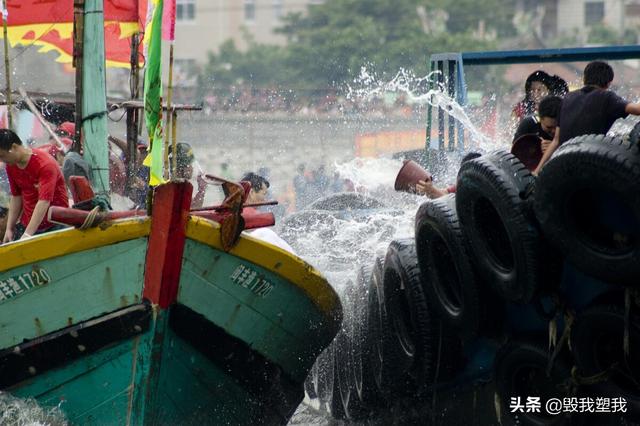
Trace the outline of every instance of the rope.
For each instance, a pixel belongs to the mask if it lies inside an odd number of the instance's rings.
[[[95,118],[98,118],[104,115],[108,115],[108,111],[104,110],[106,111],[101,111],[90,114],[84,117],[82,117],[81,123],[83,123],[86,121],[91,120]]]
[[[571,371],[571,379],[574,384],[578,386],[583,385],[588,385],[586,386],[597,384],[608,380],[613,370],[617,368],[618,363],[613,363],[610,367],[603,371],[594,375],[585,377],[579,375],[578,370],[576,366],[573,367]]]
[[[555,347],[548,361],[546,372],[547,376],[550,376],[553,365],[557,357],[564,346],[569,340],[570,332],[575,318],[572,312],[568,311],[565,314],[565,326],[561,337],[559,342]],[[550,338],[551,341],[551,335]]]
[[[97,225],[102,221],[97,219],[99,219],[100,210],[100,206],[96,206],[90,211],[88,215],[85,219],[83,223],[79,228],[80,230],[84,230],[88,229]]]

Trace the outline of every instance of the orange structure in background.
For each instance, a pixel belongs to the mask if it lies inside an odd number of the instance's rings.
[[[400,151],[405,151],[424,148],[425,144],[425,130],[411,130],[409,131],[387,131],[357,135],[355,143],[355,155],[358,157],[377,157],[386,154],[391,154]]]

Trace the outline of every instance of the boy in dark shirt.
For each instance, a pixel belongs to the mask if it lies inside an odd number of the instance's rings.
[[[613,70],[606,62],[595,61],[588,64],[585,68],[583,77],[584,85],[582,89],[569,93],[563,101],[558,120],[558,125],[554,139],[545,152],[534,174],[537,174],[559,145],[572,138],[583,135],[592,134],[606,134],[617,118],[625,118],[628,114],[640,115],[640,103],[630,103],[621,98],[613,92],[608,90],[614,77]]]
[[[557,96],[547,96],[540,102],[539,107],[538,116],[532,115],[524,118],[519,124],[514,137],[514,142],[522,136],[526,134],[535,134],[539,136],[541,140],[541,145],[543,153],[551,143],[556,132],[557,125],[557,121],[562,103],[562,99]]]

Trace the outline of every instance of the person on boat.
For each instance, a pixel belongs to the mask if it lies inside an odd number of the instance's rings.
[[[136,208],[146,209],[147,194],[149,189],[149,179],[150,171],[149,167],[144,165],[143,162],[148,154],[148,144],[142,140],[138,140],[137,147],[138,152],[135,176],[129,193],[129,197],[134,203]]]
[[[8,213],[9,197],[4,193],[0,189],[0,242],[4,236],[5,231],[8,217]]]
[[[241,181],[246,181],[251,183],[251,189],[247,198],[246,204],[260,203],[266,201],[268,191],[270,184],[268,180],[259,174],[248,172],[241,179]],[[275,232],[269,228],[263,227],[244,231],[253,237],[269,243],[291,253],[295,254],[294,249]],[[254,207],[243,207],[243,214],[254,214],[258,213],[258,209]]]
[[[55,131],[58,136],[63,137],[70,138],[72,141],[75,136],[75,123],[71,122],[64,122],[57,126],[56,131]]]
[[[551,80],[551,76],[545,72],[540,70],[537,70],[528,76],[525,83],[525,97],[513,107],[511,116],[515,123],[518,123],[527,116],[535,114],[537,112],[540,101],[549,94],[549,81]]]
[[[241,179],[241,181],[246,181],[251,184],[251,188],[246,201],[246,204],[250,204],[261,203],[266,201],[268,191],[270,184],[268,180],[262,176],[258,174],[251,172],[247,172]],[[259,210],[251,207],[245,207],[243,211],[256,212]]]
[[[62,167],[62,171],[65,182],[68,186],[69,182],[69,178],[72,176],[82,176],[86,178],[89,182],[91,181],[89,164],[87,162],[83,157],[82,152],[78,152],[70,150],[65,154]]]
[[[192,147],[187,143],[181,142],[176,144],[176,150],[177,154],[176,161],[176,178],[191,180],[193,179],[195,158]],[[207,184],[201,173],[196,176],[196,181],[197,191],[192,200],[191,208],[199,208],[203,207]],[[169,149],[169,163],[172,164],[173,158],[172,147],[170,144]]]
[[[585,67],[583,75],[584,88],[571,92],[564,98],[558,119],[558,124],[555,135],[544,154],[533,174],[537,174],[559,146],[570,139],[583,135],[592,134],[606,134],[617,119],[625,117],[629,114],[640,115],[640,103],[631,103],[625,100],[609,89],[614,77],[614,71],[608,63],[600,61],[595,61],[590,63]]]
[[[0,205],[0,238],[3,238],[4,236],[5,231],[7,223],[8,215],[8,210],[9,209],[4,206]]]
[[[436,199],[451,193],[455,193],[457,189],[455,184],[450,185],[445,188],[439,188],[434,185],[431,179],[427,181],[423,180],[419,180],[416,184],[416,193],[420,195],[424,195],[431,199]],[[461,161],[461,165],[468,161],[470,161],[481,156],[481,154],[477,152],[469,152],[463,157]]]
[[[540,102],[538,114],[525,117],[519,124],[513,139],[514,142],[522,136],[529,134],[537,134],[540,138],[543,153],[551,143],[555,134],[557,126],[557,121],[562,103],[561,97],[551,95],[546,97]]]
[[[62,137],[60,140],[64,146],[64,148],[62,148],[51,138],[49,142],[36,148],[47,151],[58,163],[61,167],[63,166],[66,152],[71,148],[72,142],[70,138],[66,137]]]
[[[46,215],[50,206],[68,207],[69,203],[64,179],[58,163],[47,152],[37,149],[24,146],[21,140],[13,131],[6,129],[0,129],[0,161],[5,162],[10,185],[11,193],[6,230],[3,239],[3,243],[30,237],[34,235],[62,228],[62,225],[54,225],[47,220]]]

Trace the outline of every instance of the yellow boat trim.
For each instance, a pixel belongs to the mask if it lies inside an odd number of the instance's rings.
[[[339,298],[333,289],[323,276],[315,268],[296,256],[273,245],[249,236],[243,233],[238,243],[229,253],[260,266],[284,278],[305,292],[320,309],[331,319],[340,318],[341,306]],[[186,237],[223,251],[220,241],[220,224],[203,218],[191,216],[187,224]]]
[[[137,218],[111,222],[105,226],[88,229],[83,231],[73,228],[39,235],[33,238],[0,246],[0,273],[17,267],[49,259],[138,238],[148,236],[150,232],[151,222],[150,218]]]

